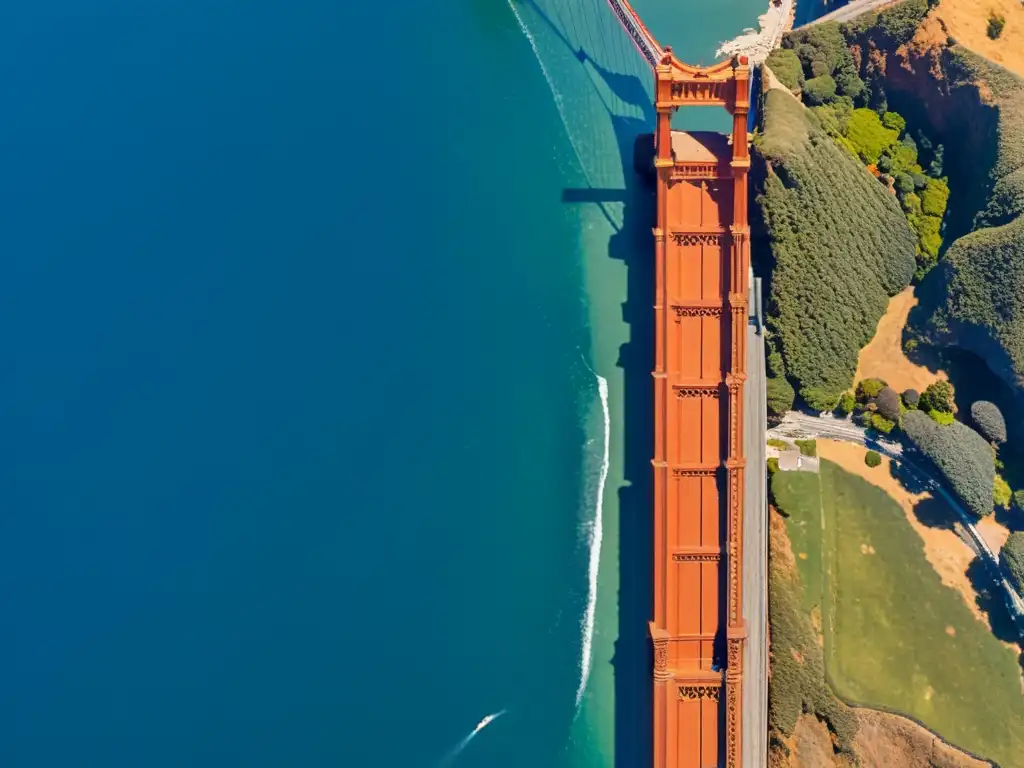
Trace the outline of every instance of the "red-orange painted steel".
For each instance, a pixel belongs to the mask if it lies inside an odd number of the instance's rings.
[[[654,768],[739,768],[741,759],[742,653],[746,630],[741,598],[743,475],[742,411],[748,310],[749,228],[747,218],[749,67],[745,59],[726,61],[709,68],[693,68],[675,59],[669,47],[656,70],[656,162],[657,184],[655,337],[654,554],[654,615],[649,627],[654,647]],[[732,135],[673,132],[669,121],[675,109],[692,106],[722,106],[733,115]]]

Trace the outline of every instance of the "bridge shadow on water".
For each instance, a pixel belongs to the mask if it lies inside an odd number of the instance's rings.
[[[620,347],[617,364],[623,373],[623,427],[624,483],[619,492],[619,581],[617,638],[612,661],[614,672],[614,764],[619,768],[632,768],[653,763],[652,735],[653,653],[646,629],[653,613],[653,473],[650,461],[653,454],[653,381],[651,375],[654,362],[654,255],[652,230],[656,214],[655,188],[649,170],[653,159],[653,134],[655,115],[651,92],[637,75],[618,73],[602,65],[601,59],[628,61],[637,55],[630,41],[622,38],[619,51],[595,56],[580,44],[572,44],[567,33],[532,0],[525,0],[544,24],[571,53],[582,68],[613,130],[623,183],[621,188],[591,186],[562,190],[562,202],[569,205],[595,205],[614,231],[607,245],[608,258],[624,263],[627,275],[626,298],[621,308],[623,321],[629,326],[629,341]],[[623,116],[617,111],[635,112],[643,117]],[[609,99],[620,101],[619,110],[609,105]],[[605,157],[586,159],[603,162]]]
[[[653,107],[647,92],[637,78],[609,72],[590,62],[610,90],[624,102],[644,108],[646,119],[619,116],[608,110],[618,147],[624,182],[622,189],[588,188],[563,190],[563,203],[598,205],[615,230],[608,243],[608,258],[625,263],[627,274],[626,299],[622,306],[622,319],[629,327],[629,341],[620,347],[617,364],[623,373],[623,426],[624,484],[619,493],[619,567],[618,630],[613,659],[615,686],[615,765],[624,768],[653,763],[652,743],[653,657],[646,624],[653,616],[653,474],[650,462],[654,446],[653,423],[654,265],[653,228],[656,214],[655,190],[652,180],[637,172],[653,159]],[[621,218],[615,216],[605,207],[612,202],[621,205]]]

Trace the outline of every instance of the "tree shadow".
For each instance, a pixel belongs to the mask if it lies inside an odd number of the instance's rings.
[[[969,565],[966,572],[967,577],[976,594],[976,606],[985,616],[994,636],[1004,642],[1017,644],[1020,640],[1020,635],[1007,607],[1001,586],[994,575],[992,566],[982,558],[976,557]],[[1024,657],[1020,660],[1024,666]]]

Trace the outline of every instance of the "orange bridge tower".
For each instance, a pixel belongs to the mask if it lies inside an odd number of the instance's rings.
[[[654,615],[649,627],[654,649],[654,768],[739,768],[741,761],[742,658],[747,626],[742,611],[741,579],[744,470],[742,413],[748,309],[749,231],[747,213],[749,67],[745,57],[701,69],[683,64],[667,46],[655,68],[657,124],[656,133],[657,219],[654,231],[656,268],[654,391]],[[720,106],[732,114],[732,134],[672,131],[671,114],[684,106]]]

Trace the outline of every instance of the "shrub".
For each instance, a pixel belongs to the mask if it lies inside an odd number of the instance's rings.
[[[909,409],[917,409],[920,398],[920,394],[914,389],[907,389],[902,394],[902,399],[905,406]]]
[[[932,409],[927,412],[929,417],[937,423],[941,425],[949,425],[955,422],[955,418],[952,413],[940,411]]]
[[[777,457],[771,457],[767,459],[767,468],[769,476],[773,475],[775,473],[779,470],[779,461]]]
[[[801,454],[805,456],[814,457],[817,455],[816,446],[816,440],[812,439],[808,439],[806,440],[795,440],[794,443],[799,449]]]
[[[1005,25],[1005,17],[992,11],[988,19],[986,32],[989,38],[994,40],[1000,37]]]
[[[944,214],[947,207],[950,191],[947,183],[940,179],[929,178],[925,188],[921,192],[919,196],[922,204],[922,212],[926,215],[941,218]]]
[[[769,438],[767,441],[767,445],[773,447],[784,449],[789,447],[788,443],[783,440],[775,438]]]
[[[767,377],[766,382],[766,404],[768,409],[772,414],[780,416],[793,409],[796,394],[793,387],[786,378],[781,377]]]
[[[854,110],[848,123],[846,136],[854,144],[863,160],[869,164],[877,164],[882,154],[895,145],[899,135],[897,131],[885,127],[875,110],[864,108]]]
[[[910,175],[904,172],[898,172],[895,177],[894,184],[896,191],[902,197],[913,196],[920,204],[920,198],[914,194],[914,185],[913,180]]]
[[[1010,486],[1002,476],[996,473],[993,488],[993,499],[994,505],[1009,510],[1012,499],[1012,492]]]
[[[849,414],[854,410],[856,403],[855,397],[851,392],[847,391],[841,395],[836,409],[845,414]]]
[[[860,381],[857,385],[856,392],[857,401],[863,403],[875,398],[888,386],[884,380],[877,378],[868,378]]]
[[[767,304],[768,325],[779,341],[791,381],[809,404],[834,406],[856,372],[858,352],[869,341],[888,305],[888,299],[908,284],[916,267],[917,239],[895,199],[815,123],[811,114],[789,95],[776,89],[764,95],[764,130],[754,145],[766,164],[764,187],[758,199],[770,241],[772,262],[771,289]]]
[[[887,419],[893,422],[898,421],[901,414],[900,404],[900,396],[895,390],[890,387],[886,386],[879,392],[875,401],[876,403],[878,412]]]
[[[872,428],[884,434],[889,434],[895,426],[895,420],[890,420],[886,418],[879,413],[872,414],[870,424]]]
[[[999,444],[1005,443],[1007,439],[1007,428],[1005,420],[999,408],[994,403],[987,401],[976,401],[971,405],[970,412],[972,421],[979,432],[991,442]]]
[[[881,463],[881,455],[876,451],[872,450],[868,450],[865,455],[865,464],[869,467],[873,468],[879,466]]]
[[[1017,491],[1013,493],[1013,504],[1016,510],[1020,512],[1024,513],[1024,489]]]
[[[881,120],[884,127],[891,130],[895,130],[898,134],[902,134],[906,126],[906,121],[899,113],[888,111],[882,115]]]
[[[824,412],[833,410],[837,406],[839,398],[839,393],[828,389],[813,387],[806,387],[801,389],[800,393],[805,402],[811,409]]]
[[[804,83],[804,76],[802,63],[796,53],[792,49],[780,48],[772,51],[767,58],[766,63],[782,84],[794,91],[800,89]]]
[[[824,104],[830,101],[836,96],[837,90],[837,86],[835,81],[829,74],[823,74],[806,81],[803,90],[803,95],[809,105],[814,106]]]
[[[1018,592],[1024,591],[1024,532],[1015,532],[1010,534],[1000,551],[1000,559],[1009,572],[1012,581]]]
[[[982,436],[966,425],[956,422],[946,426],[940,425],[920,411],[910,411],[903,416],[903,430],[913,445],[931,461],[971,512],[980,517],[990,514],[993,508],[992,490],[995,482],[995,471],[991,447]]]
[[[940,380],[929,385],[921,395],[919,402],[919,408],[924,411],[934,410],[949,413],[954,413],[954,389],[948,381]]]

